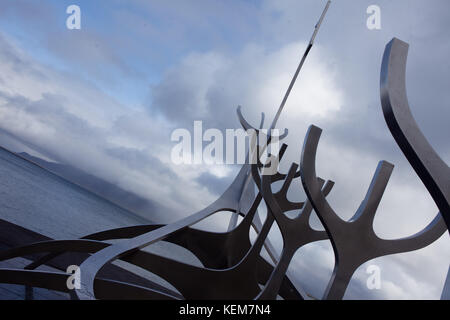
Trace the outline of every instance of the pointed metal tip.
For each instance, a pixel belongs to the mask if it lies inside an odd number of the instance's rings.
[[[312,45],[313,44],[319,29],[329,8],[329,7],[331,4],[331,0],[329,0],[326,4],[320,17],[319,20],[315,26],[315,28],[312,36],[310,41],[310,45]]]

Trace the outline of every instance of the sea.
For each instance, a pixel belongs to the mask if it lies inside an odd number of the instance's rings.
[[[0,218],[55,239],[63,239],[78,238],[88,234],[112,228],[142,224],[148,224],[152,222],[113,203],[36,165],[5,149],[0,148]]]
[[[93,233],[108,229],[143,224],[150,224],[155,222],[127,210],[83,188],[60,177],[6,149],[0,148],[0,219],[16,224],[54,239],[75,239]],[[163,241],[146,248],[146,250],[199,266],[199,262],[192,254]],[[0,300],[25,299],[25,294],[24,286],[5,284],[0,284]],[[174,290],[172,286],[154,274],[122,264],[118,261],[118,265]],[[66,299],[67,295],[43,289],[35,289],[33,299]],[[22,258],[0,263],[0,268],[22,268],[29,262]]]

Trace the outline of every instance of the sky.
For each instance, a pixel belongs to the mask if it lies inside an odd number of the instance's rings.
[[[171,133],[179,127],[192,131],[194,121],[203,121],[203,128],[232,129],[240,127],[235,111],[238,104],[249,123],[258,124],[261,111],[272,119],[307,44],[326,1],[312,0],[193,1],[95,0],[42,0],[1,0],[0,8],[0,144],[14,151],[25,151],[42,158],[75,166],[154,202],[159,209],[148,213],[149,218],[163,222],[171,222],[195,212],[215,200],[226,188],[238,170],[237,165],[176,165],[171,160]],[[342,218],[349,219],[362,201],[379,161],[383,159],[394,164],[395,168],[374,221],[374,229],[378,236],[391,239],[408,236],[421,230],[433,219],[438,209],[390,135],[382,114],[379,95],[379,74],[384,47],[394,36],[410,44],[407,75],[408,95],[412,111],[422,131],[445,162],[450,163],[449,127],[450,111],[450,18],[450,3],[446,0],[334,0],[278,123],[278,128],[289,128],[288,150],[281,168],[285,170],[291,162],[299,162],[304,137],[309,124],[323,128],[317,156],[317,172],[321,177],[335,181],[336,185],[328,199]],[[436,299],[440,297],[450,260],[450,243],[446,232],[438,241],[423,250],[375,259],[361,266],[356,272],[346,292],[345,299]],[[333,252],[328,240],[306,245],[298,251],[290,267],[304,288],[314,296],[322,297],[334,264]],[[374,264],[381,268],[381,289],[371,291],[366,287],[367,267]],[[68,30],[66,8],[73,3],[81,8],[81,30]],[[369,30],[366,26],[368,5],[378,5],[381,10],[381,30]],[[298,180],[289,193],[292,199],[305,197]],[[275,229],[270,238],[280,247],[281,239]],[[208,223],[222,226],[228,215]]]

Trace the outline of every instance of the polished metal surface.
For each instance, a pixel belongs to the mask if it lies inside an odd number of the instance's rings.
[[[440,157],[430,144],[419,128],[412,114],[408,101],[406,90],[406,69],[409,44],[394,37],[386,46],[382,63],[380,81],[380,94],[383,113],[387,124],[392,135],[403,153],[423,183],[434,200],[442,215],[450,233],[450,168]],[[442,295],[442,299],[449,299],[449,278],[449,274]]]
[[[448,227],[450,227],[450,168],[440,157],[429,143],[419,128],[411,112],[408,102],[406,91],[406,65],[409,45],[401,40],[394,38],[387,44],[383,58],[381,71],[380,84],[380,94],[383,113],[387,124],[395,140],[409,162],[427,189],[434,200],[445,220]]]

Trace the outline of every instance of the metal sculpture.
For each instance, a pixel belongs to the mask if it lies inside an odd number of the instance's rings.
[[[264,175],[263,170],[271,163],[261,164],[261,152],[275,139],[283,139],[287,134],[287,130],[279,137],[266,136],[247,122],[239,106],[237,114],[243,129],[253,129],[257,136],[255,153],[247,156],[256,158],[256,162],[244,164],[229,188],[210,206],[173,224],[163,225],[142,225],[108,230],[71,240],[47,240],[23,245],[0,252],[0,261],[24,256],[32,261],[23,269],[0,269],[0,282],[24,285],[28,287],[39,287],[70,293],[73,299],[274,299],[280,296],[285,299],[304,299],[308,296],[287,271],[296,250],[309,243],[329,239],[335,255],[335,266],[323,299],[342,299],[354,271],[362,264],[376,257],[420,249],[434,242],[447,230],[449,213],[449,169],[431,148],[415,124],[406,101],[404,78],[407,45],[395,39],[386,46],[381,75],[381,99],[387,123],[398,144],[426,186],[441,211],[431,223],[419,233],[407,238],[392,240],[380,239],[373,230],[373,220],[394,166],[386,161],[380,161],[364,200],[350,221],[343,221],[335,212],[326,199],[334,184],[317,177],[315,167],[316,155],[321,129],[312,125],[307,132],[302,151],[300,164],[293,163],[287,173],[276,172],[272,175]],[[125,261],[157,275],[171,284],[176,290],[138,280],[132,282],[116,278],[102,271],[116,260]],[[198,258],[203,266],[195,266],[142,250],[147,246],[159,241],[167,241],[184,248]],[[197,230],[193,225],[212,215],[227,211],[233,213],[228,232],[220,233]],[[328,2],[270,128],[274,128],[329,6]],[[69,264],[80,265],[81,289],[68,290],[66,269]],[[292,202],[286,197],[294,179],[301,179],[307,198],[302,202]],[[283,247],[279,255],[267,238],[274,223],[279,227],[283,241]],[[314,230],[309,223],[313,208],[326,231]],[[257,207],[265,204],[267,209],[266,219],[261,222]],[[269,254],[272,264],[260,255],[264,245]],[[59,270],[54,272],[38,270],[44,264]],[[281,190],[272,192],[273,183],[283,181]],[[287,147],[284,143],[275,161],[281,160]],[[253,244],[249,236],[252,227],[258,234]],[[295,218],[289,218],[286,213],[293,210],[299,211]],[[238,215],[244,217],[238,225]],[[262,115],[260,130],[265,122]],[[67,258],[63,261],[58,261],[63,256]]]

